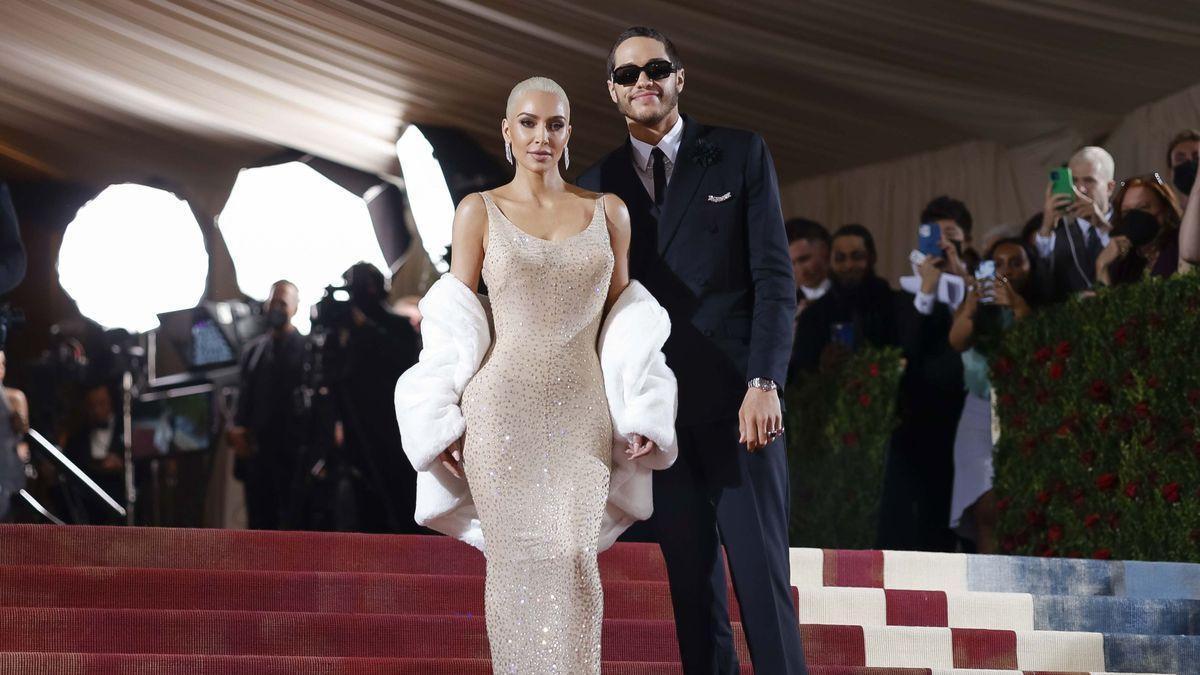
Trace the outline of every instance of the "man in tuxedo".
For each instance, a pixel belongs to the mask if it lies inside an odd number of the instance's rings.
[[[684,671],[690,675],[739,672],[729,616],[722,544],[741,609],[741,617],[756,672],[786,675],[806,672],[796,612],[791,599],[788,556],[789,480],[780,398],[790,354],[796,298],[773,161],[762,138],[752,132],[708,126],[678,113],[678,98],[684,87],[684,67],[672,43],[656,30],[635,26],[618,36],[608,59],[608,90],[626,120],[630,138],[580,177],[579,184],[587,189],[618,194],[628,205],[632,224],[630,270],[670,313],[673,331],[663,350],[679,384],[679,459],[671,469],[655,473],[653,523],[666,562]]]
[[[1045,208],[1042,213],[1042,223],[1036,235],[1035,242],[1038,253],[1048,268],[1051,300],[1061,300],[1080,292],[1091,290],[1095,283],[1096,261],[1100,253],[1108,245],[1111,229],[1111,201],[1116,186],[1114,180],[1115,164],[1111,155],[1102,148],[1088,145],[1075,153],[1069,163],[1076,194],[1072,196],[1053,193],[1047,184]]]

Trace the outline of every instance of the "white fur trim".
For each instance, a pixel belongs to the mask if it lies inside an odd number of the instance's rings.
[[[482,550],[484,543],[478,515],[466,480],[454,477],[437,460],[437,456],[464,433],[465,423],[459,405],[464,388],[477,371],[492,339],[486,312],[479,297],[449,273],[433,285],[420,304],[423,347],[418,363],[408,370],[397,383],[395,401],[405,453],[418,472],[416,522],[462,540]],[[632,281],[611,309],[599,336],[599,356],[614,431],[609,496],[600,532],[599,549],[608,548],[629,525],[652,514],[652,471],[672,466],[678,454],[674,427],[678,387],[661,351],[671,329],[667,313],[641,284]],[[636,433],[653,440],[660,447],[654,454],[632,461],[625,456],[629,436]]]

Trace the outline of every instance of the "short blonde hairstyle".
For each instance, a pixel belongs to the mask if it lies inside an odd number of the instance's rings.
[[[524,94],[531,91],[546,92],[558,96],[563,103],[567,118],[570,119],[570,104],[565,90],[557,83],[551,79],[540,76],[534,76],[520,82],[513,87],[508,97],[506,107],[506,118],[510,119],[513,115],[515,103]]]
[[[1082,148],[1073,155],[1070,160],[1070,164],[1081,162],[1093,163],[1100,167],[1102,173],[1108,181],[1113,180],[1115,175],[1115,161],[1109,152],[1102,148],[1097,146],[1087,146]]]

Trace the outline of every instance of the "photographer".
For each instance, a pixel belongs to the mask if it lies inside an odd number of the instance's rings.
[[[0,350],[0,522],[6,518],[10,509],[13,496],[25,487],[25,465],[30,461],[29,448],[23,438],[29,427],[28,416],[28,405],[24,394],[19,390],[2,386],[6,373],[6,353]]]
[[[293,497],[298,466],[298,452],[303,442],[303,430],[297,404],[297,393],[302,381],[306,341],[291,323],[298,307],[298,291],[294,284],[283,279],[273,285],[264,311],[271,330],[246,345],[241,358],[240,390],[234,424],[227,434],[236,456],[235,476],[244,482],[248,525],[252,529],[279,529],[294,526]]]
[[[361,261],[343,274],[350,296],[348,310],[330,305],[325,299],[318,306],[317,329],[327,333],[324,359],[336,418],[343,435],[343,447],[350,466],[361,478],[360,510],[355,526],[366,531],[411,533],[421,531],[414,523],[416,475],[402,450],[394,403],[394,390],[400,375],[417,360],[418,348],[417,334],[409,320],[392,312],[387,303],[387,283],[382,273],[372,265]]]
[[[950,526],[966,539],[975,540],[979,553],[993,553],[996,549],[995,529],[997,513],[992,491],[994,446],[992,432],[991,393],[988,361],[1002,333],[1016,321],[1026,318],[1039,301],[1033,272],[1035,257],[1019,237],[998,240],[987,252],[978,278],[957,312],[949,336],[950,345],[961,354],[964,380],[967,394],[954,441],[954,471]]]
[[[94,379],[83,387],[81,422],[67,438],[63,448],[64,454],[98,485],[102,490],[119,503],[125,502],[124,446],[119,412],[109,382]],[[82,503],[82,513],[77,514],[92,525],[117,525],[123,522],[118,514],[110,509],[95,494],[74,482],[62,487],[64,504]],[[74,507],[68,506],[67,511],[72,512]]]

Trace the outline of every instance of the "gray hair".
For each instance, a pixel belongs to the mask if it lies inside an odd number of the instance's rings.
[[[1115,172],[1115,162],[1110,153],[1103,148],[1098,146],[1086,146],[1077,151],[1071,158],[1069,163],[1085,162],[1092,163],[1100,167],[1100,171],[1108,181],[1114,180]]]
[[[557,83],[551,79],[540,76],[534,76],[517,83],[512,89],[508,97],[506,105],[506,118],[512,117],[517,100],[524,94],[531,91],[546,92],[558,96],[563,103],[568,119],[570,115],[570,104],[565,90]]]

